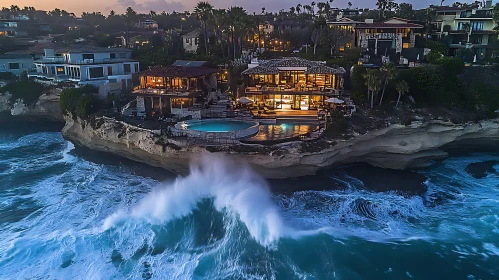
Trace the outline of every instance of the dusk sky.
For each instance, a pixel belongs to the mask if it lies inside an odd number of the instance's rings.
[[[44,10],[52,10],[57,7],[79,15],[84,11],[100,11],[106,14],[111,10],[121,13],[129,6],[140,12],[148,12],[152,10],[160,12],[164,10],[168,12],[177,11],[191,10],[198,0],[134,0],[112,0],[108,1],[98,0],[88,0],[78,1],[72,0],[68,1],[52,0],[0,0],[0,7],[7,6],[15,4],[21,7],[26,6],[33,6],[37,9]],[[242,6],[250,12],[256,11],[260,12],[262,7],[266,7],[266,11],[277,11],[281,9],[286,9],[299,3],[306,4],[312,3],[310,1],[288,0],[276,0],[272,1],[262,0],[214,0],[209,2],[217,7],[224,8],[232,6]],[[348,2],[352,2],[354,8],[374,7],[376,0],[334,0],[332,7],[346,7]],[[412,3],[415,8],[421,8],[426,7],[431,4],[440,4],[440,0],[410,0],[402,1],[395,1],[399,3],[404,2]],[[443,4],[450,4],[456,1],[447,1]],[[462,0],[459,2],[473,2],[470,0]]]

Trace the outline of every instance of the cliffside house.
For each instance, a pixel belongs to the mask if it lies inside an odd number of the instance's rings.
[[[451,55],[455,55],[458,50],[463,49],[469,49],[476,55],[478,60],[489,58],[493,55],[493,43],[497,43],[497,33],[494,29],[496,25],[493,19],[493,10],[492,1],[488,0],[483,8],[467,8],[443,6],[437,7],[433,7],[436,13],[436,17],[433,23],[435,30],[434,35],[440,37],[448,36],[449,50]]]
[[[131,59],[131,50],[120,48],[100,48],[88,46],[90,47],[75,47],[58,54],[52,49],[45,49],[43,58],[34,62],[35,67],[35,71],[28,74],[29,77],[33,77],[40,81],[48,81],[53,83],[64,82],[72,82],[78,85],[84,85],[88,84],[98,86],[105,84],[119,84],[121,88],[132,87],[132,74],[140,72],[139,61]]]
[[[185,66],[179,66],[157,67],[146,70],[139,73],[140,81],[140,86],[134,90],[133,94],[137,96],[137,111],[138,115],[146,114],[149,117],[155,117],[172,114],[182,117],[190,115],[194,118],[200,118],[200,107],[196,110],[194,110],[196,102],[207,97],[208,93],[216,90],[217,86],[216,74],[219,70],[199,65],[196,62],[191,65],[182,64]]]
[[[326,66],[324,62],[311,61],[295,57],[288,57],[288,58],[260,61],[256,60],[252,61],[247,70],[243,71],[245,86],[244,95],[255,102],[258,106],[262,105],[270,109],[277,110],[318,110],[324,105],[324,101],[330,96],[341,94],[343,87],[343,77],[346,72],[343,68],[337,66],[331,67]]]
[[[364,23],[358,23],[355,27],[355,37],[356,39],[355,46],[367,49],[370,55],[392,55],[397,53],[401,53],[403,49],[414,48],[416,45],[417,37],[422,35],[424,27],[423,25],[412,23],[407,20],[399,18],[393,18],[382,22],[375,22],[371,19],[366,19]]]

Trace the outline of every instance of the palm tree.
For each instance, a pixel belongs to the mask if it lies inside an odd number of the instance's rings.
[[[296,9],[297,14],[300,14],[302,10],[302,6],[303,8],[302,4],[297,4]]]
[[[441,6],[443,6],[443,4],[445,1],[446,0],[441,0],[440,5]]]
[[[263,15],[267,14],[265,13],[266,9],[265,7],[262,7],[261,14]]]
[[[368,100],[370,96],[370,98],[371,110],[374,106],[374,101],[375,97],[379,92],[381,88],[381,81],[379,73],[379,71],[375,69],[367,69],[367,72],[362,75],[365,80],[365,84],[368,88]]]
[[[149,13],[150,18],[153,19],[156,17],[157,13],[155,11],[151,10]]]
[[[322,28],[320,27],[316,27],[313,31],[311,35],[311,41],[313,42],[314,46],[314,57],[316,53],[316,49],[318,45],[319,44],[322,37]]]
[[[315,16],[315,8],[316,2],[314,1],[312,2],[311,3],[312,11],[312,15]]]
[[[137,16],[137,13],[130,7],[129,6],[126,10],[124,17],[125,17],[127,30],[126,31],[126,43],[127,45],[130,44],[129,39],[130,39],[129,36],[130,24],[131,26],[134,22]]]
[[[318,4],[317,2],[318,12],[319,17],[321,17],[323,14],[324,9],[325,5],[325,3],[323,2],[319,2]]]
[[[396,89],[399,95],[397,100],[396,107],[398,107],[400,100],[401,96],[404,95],[409,92],[410,88],[408,83],[404,80],[400,80],[396,85]]]
[[[291,9],[289,11],[291,16],[293,16],[295,13],[295,7],[294,6],[289,8]]]
[[[212,13],[213,7],[210,3],[202,1],[199,1],[194,9],[194,12],[201,23],[203,28],[204,37],[205,45],[205,54],[208,55],[208,26],[207,28],[208,22],[212,16]]]
[[[399,74],[397,69],[395,65],[391,63],[390,63],[383,65],[380,70],[381,71],[385,81],[384,82],[382,94],[381,96],[379,105],[381,105],[383,100],[387,84],[390,82],[388,81],[394,80],[398,75]]]
[[[349,9],[351,9],[352,5],[352,2],[348,2],[347,4]]]

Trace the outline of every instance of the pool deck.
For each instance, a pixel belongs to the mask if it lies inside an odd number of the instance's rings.
[[[312,110],[274,110],[273,113],[262,113],[261,116],[266,117],[273,117],[277,118],[288,117],[317,117],[318,115],[318,111]],[[258,110],[253,110],[252,112],[255,116],[258,115]]]

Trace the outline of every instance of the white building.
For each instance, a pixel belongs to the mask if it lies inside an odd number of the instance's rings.
[[[182,36],[183,42],[183,47],[185,51],[189,53],[196,53],[199,45],[200,36],[200,32],[201,31],[197,30],[186,34]]]
[[[158,23],[155,21],[151,19],[147,19],[143,21],[139,21],[139,22],[135,24],[135,28],[144,29],[158,29]]]
[[[20,75],[23,71],[30,72],[33,68],[33,57],[28,54],[4,54],[0,56],[0,72],[7,72],[11,73],[15,75]]]
[[[128,87],[132,86],[132,74],[140,72],[139,62],[131,59],[131,50],[122,48],[103,48],[88,47],[84,48],[74,48],[61,54],[56,55],[54,49],[45,49],[45,53],[42,59],[35,61],[35,72],[29,73],[28,76],[41,80],[56,82],[73,82],[79,85],[84,85],[88,84],[98,86],[105,84],[112,84],[120,83],[122,88]]]

